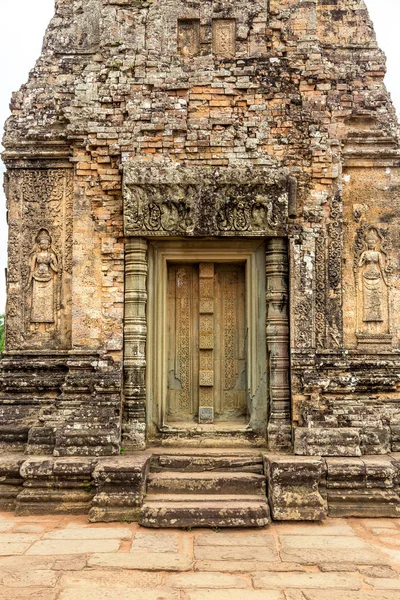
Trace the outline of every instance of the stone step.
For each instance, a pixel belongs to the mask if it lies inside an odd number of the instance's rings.
[[[265,476],[253,473],[225,472],[188,472],[184,473],[171,471],[163,471],[159,473],[151,473],[149,476],[147,490],[149,494],[209,494],[231,494],[258,495],[266,497],[266,483]]]
[[[221,472],[243,472],[260,474],[264,474],[263,461],[262,456],[254,456],[250,455],[246,456],[234,456],[230,455],[220,456],[210,456],[209,454],[199,455],[187,454],[189,455],[179,455],[170,454],[166,455],[159,455],[152,458],[152,471],[154,472],[166,470],[170,471],[195,472],[217,471]]]
[[[252,495],[250,494],[213,494],[212,496],[200,494],[175,494],[171,495],[165,494],[146,494],[146,504],[164,504],[164,506],[171,503],[175,504],[182,503],[188,503],[192,505],[199,503],[205,503],[216,502],[225,503],[233,500],[243,504],[244,503],[249,503],[254,502],[259,503],[264,501],[263,497],[257,494]]]
[[[270,523],[270,515],[268,503],[261,499],[254,499],[251,495],[249,500],[233,496],[222,496],[223,500],[219,500],[220,496],[215,496],[206,501],[192,501],[191,497],[182,498],[177,502],[167,502],[147,499],[141,510],[139,521],[140,525],[153,528],[200,527],[264,527]]]
[[[91,444],[89,445],[118,444],[118,431],[103,429],[93,429],[89,428],[75,429],[65,428],[57,434],[57,444],[64,443],[67,441],[77,446]]]

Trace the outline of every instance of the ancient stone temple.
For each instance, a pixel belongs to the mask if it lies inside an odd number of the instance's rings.
[[[13,95],[4,137],[9,233],[7,284],[6,350],[0,365],[0,506],[18,513],[89,512],[90,520],[135,519],[148,526],[263,525],[274,519],[321,519],[328,515],[400,515],[400,149],[395,111],[383,83],[385,63],[363,0],[56,0],[55,15],[46,32],[42,54],[21,90]]]

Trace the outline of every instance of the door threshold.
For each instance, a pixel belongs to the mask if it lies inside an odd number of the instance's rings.
[[[159,429],[157,434],[149,442],[150,445],[155,446],[172,447],[177,446],[181,447],[204,448],[208,447],[223,448],[253,448],[266,447],[266,438],[258,434],[248,427],[241,427],[236,424],[228,427],[212,424],[197,425],[189,424],[186,426],[165,426]]]
[[[160,427],[160,432],[176,432],[180,431],[191,432],[228,432],[232,433],[237,432],[245,433],[249,432],[253,434],[253,430],[247,425],[238,421],[234,422],[214,423],[199,423],[177,422],[169,424],[166,424]]]

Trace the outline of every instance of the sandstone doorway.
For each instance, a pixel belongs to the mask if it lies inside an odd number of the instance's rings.
[[[266,259],[265,240],[211,240],[182,240],[155,240],[148,243],[147,326],[146,363],[147,421],[148,440],[176,443],[178,438],[184,443],[201,436],[218,435],[224,437],[224,443],[237,443],[237,435],[266,437],[268,409],[266,340]]]
[[[248,413],[246,393],[247,389],[245,295],[245,263],[196,262],[190,264],[186,263],[168,264],[167,302],[168,328],[168,376],[166,410],[166,423],[230,423],[245,424],[248,420]]]

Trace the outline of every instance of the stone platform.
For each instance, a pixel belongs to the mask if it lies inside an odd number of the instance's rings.
[[[116,598],[144,600],[287,600],[398,600],[400,592],[400,521],[392,519],[329,519],[323,523],[273,523],[269,529],[219,531],[207,529],[187,531],[175,530],[153,531],[136,524],[120,523],[112,526],[104,524],[87,524],[85,517],[58,516],[50,517],[15,517],[10,513],[0,513],[0,600],[112,600]]]
[[[14,511],[17,516],[63,514],[86,514],[91,522],[137,521],[148,527],[264,527],[272,519],[276,521],[320,521],[329,516],[358,517],[400,517],[400,454],[343,458],[319,457],[305,457],[271,454],[257,450],[203,449],[194,450],[149,448],[148,451],[112,457],[63,457],[10,454],[0,456],[0,509]]]

